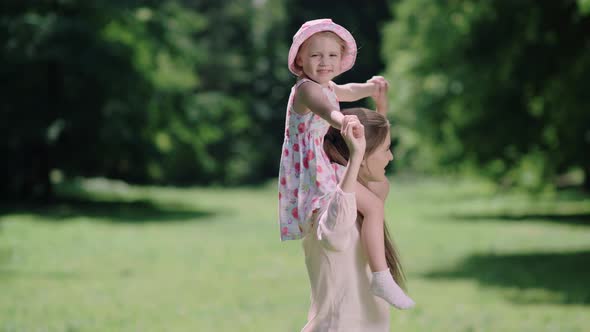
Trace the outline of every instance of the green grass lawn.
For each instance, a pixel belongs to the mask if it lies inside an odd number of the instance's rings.
[[[305,322],[309,298],[309,290],[300,241],[281,243],[276,222],[276,192],[274,183],[259,188],[225,189],[138,187],[102,180],[88,180],[58,187],[64,198],[47,208],[5,203],[0,209],[0,331],[299,331]],[[500,192],[486,183],[458,180],[401,178],[393,180],[385,214],[404,261],[411,296],[417,301],[417,307],[410,311],[392,311],[392,331],[465,331],[588,331],[590,324],[590,197],[570,192],[532,196],[517,192]]]

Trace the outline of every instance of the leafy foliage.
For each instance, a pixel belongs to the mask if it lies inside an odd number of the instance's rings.
[[[425,169],[474,167],[495,178],[533,188],[541,187],[556,175],[573,169],[586,174],[585,179],[590,188],[590,114],[585,89],[589,84],[590,7],[587,0],[545,1],[375,1],[362,6],[335,1],[249,0],[212,1],[54,0],[46,1],[5,1],[0,4],[0,79],[3,89],[0,152],[3,161],[0,165],[0,196],[52,197],[51,173],[58,170],[68,176],[102,176],[143,183],[180,184],[238,184],[259,182],[276,175],[283,129],[286,99],[295,78],[287,71],[286,56],[292,35],[304,21],[327,16],[348,28],[356,37],[360,51],[354,68],[336,79],[341,83],[363,81],[385,70],[392,84],[391,94],[398,166]]]
[[[269,124],[269,113],[285,92],[276,90],[274,82],[285,77],[286,70],[277,70],[278,63],[267,63],[268,51],[280,54],[283,39],[275,25],[280,25],[285,15],[267,21],[259,19],[267,9],[281,14],[280,3],[262,4],[256,9],[251,1],[239,0],[221,2],[213,1],[56,1],[42,2],[6,2],[1,5],[0,28],[1,61],[0,71],[5,97],[2,102],[4,140],[0,144],[3,157],[2,192],[30,197],[51,195],[50,171],[57,168],[70,176],[107,176],[139,182],[184,183],[237,183],[261,178],[253,165],[269,161],[261,157],[273,146],[266,145],[257,153],[251,153],[258,143],[269,140],[262,133]],[[263,101],[272,89],[271,100]],[[266,119],[260,127],[258,119]],[[256,137],[251,136],[253,132],[261,133]],[[275,43],[269,49],[268,41]]]
[[[450,166],[470,164],[484,168],[489,175],[531,187],[538,187],[557,174],[578,166],[586,171],[586,179],[590,178],[590,154],[583,152],[590,151],[590,106],[584,90],[589,85],[590,59],[588,55],[590,19],[577,5],[576,1],[472,1],[401,1],[395,8],[395,20],[386,28],[384,56],[387,60],[388,76],[393,81],[394,107],[400,111],[399,120],[403,123],[402,153],[422,168],[440,164]]]

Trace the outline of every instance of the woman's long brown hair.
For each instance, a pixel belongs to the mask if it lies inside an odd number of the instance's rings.
[[[362,108],[351,108],[342,110],[343,115],[356,115],[363,126],[365,130],[366,146],[365,157],[373,153],[378,146],[385,140],[390,127],[389,123],[385,117],[377,112]],[[348,162],[350,155],[348,148],[338,129],[330,127],[324,139],[324,149],[330,160],[341,165],[346,166]],[[387,225],[384,220],[384,236],[385,252],[387,264],[397,284],[404,289],[406,289],[405,282],[406,279],[401,264],[398,251],[388,231]],[[357,223],[360,229],[363,223],[363,217],[359,212],[357,220]]]

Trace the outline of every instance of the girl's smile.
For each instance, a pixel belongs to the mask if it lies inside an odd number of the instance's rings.
[[[314,35],[307,40],[302,47],[299,55],[296,60],[297,64],[303,68],[303,72],[311,79],[324,86],[325,86],[336,76],[341,72],[342,45],[333,37],[324,35]]]

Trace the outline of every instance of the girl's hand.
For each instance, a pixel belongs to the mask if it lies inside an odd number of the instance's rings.
[[[372,95],[371,96],[376,99],[384,92],[387,93],[389,86],[389,82],[382,76],[374,76],[366,82],[374,85],[374,91]]]
[[[374,76],[366,82],[374,84],[374,92],[371,96],[374,100],[378,111],[383,114],[387,113],[388,103],[388,95],[387,97],[389,87],[389,83],[384,77],[380,76]]]
[[[355,115],[354,118],[349,118],[345,123],[343,120],[343,126],[341,130],[341,134],[344,140],[347,145],[350,152],[350,158],[357,157],[363,158],[361,157],[365,154],[366,142],[364,132],[364,127]]]

